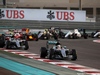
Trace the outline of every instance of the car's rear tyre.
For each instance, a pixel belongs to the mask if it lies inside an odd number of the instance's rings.
[[[40,52],[40,58],[45,58],[47,55],[47,51],[46,47],[41,47]]]
[[[72,39],[72,35],[68,35],[68,39]]]
[[[7,40],[6,43],[5,48],[8,49],[10,48],[10,41]]]
[[[53,59],[54,57],[53,58],[54,53],[54,49],[51,48],[49,52],[49,59]]]
[[[36,41],[40,40],[37,38],[39,37],[35,38],[35,42]]]
[[[34,41],[38,41],[38,35],[35,33],[36,34],[32,34],[33,39]]]
[[[5,45],[5,38],[3,34],[0,36],[0,48],[3,48]]]
[[[72,56],[71,60],[75,61],[77,58],[76,50],[74,49],[72,49]]]
[[[88,38],[88,34],[86,33],[83,34],[84,39],[87,39]]]
[[[25,41],[25,46],[24,50],[28,50],[29,48],[28,41]]]
[[[5,46],[5,42],[2,40],[0,40],[0,48],[3,48]]]

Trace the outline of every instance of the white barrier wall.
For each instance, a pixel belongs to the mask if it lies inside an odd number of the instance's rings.
[[[0,15],[0,19],[16,20],[34,20],[49,21],[74,21],[85,22],[86,20],[86,11],[72,10],[54,10],[40,9],[17,9],[11,8],[13,9],[5,8],[1,8],[0,11],[1,12]]]

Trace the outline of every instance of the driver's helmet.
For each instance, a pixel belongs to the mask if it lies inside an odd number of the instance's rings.
[[[57,45],[57,49],[60,50],[61,50],[62,46],[61,48],[61,45]]]
[[[67,47],[65,46],[62,48],[67,49]]]
[[[48,29],[45,29],[45,31],[48,31]]]
[[[56,48],[56,46],[53,46],[54,51]]]

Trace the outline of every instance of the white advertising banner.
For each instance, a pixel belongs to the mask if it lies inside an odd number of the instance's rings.
[[[73,10],[59,10],[45,9],[17,9],[13,8],[15,9],[11,8],[12,9],[8,8],[1,8],[0,11],[0,19],[16,20],[32,20],[47,21],[74,21],[85,22],[86,20],[86,12],[85,11]]]

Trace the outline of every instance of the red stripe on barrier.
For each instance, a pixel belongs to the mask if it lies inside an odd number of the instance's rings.
[[[76,69],[88,69],[85,67],[69,67],[67,68]]]
[[[84,71],[87,73],[100,73],[100,71]]]

